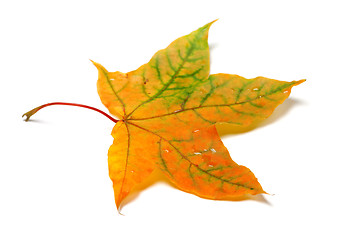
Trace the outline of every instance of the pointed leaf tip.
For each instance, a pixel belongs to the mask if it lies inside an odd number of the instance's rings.
[[[203,26],[203,28],[205,28],[209,27],[214,23],[219,20],[217,19],[216,19],[212,21]]]
[[[296,81],[295,86],[300,84],[306,81],[306,79],[302,79],[298,81]]]
[[[99,73],[102,72],[108,72],[106,68],[101,65],[101,64],[94,61],[90,59],[90,60],[97,69],[98,69]]]
[[[92,63],[93,65],[97,67],[99,65],[101,65],[96,62],[90,59],[89,59]]]
[[[217,19],[212,21],[211,22],[206,24],[197,30],[198,31],[208,31],[211,25],[219,19]]]
[[[203,26],[192,32],[188,35],[186,36],[194,36],[198,39],[202,39],[206,40],[208,38],[208,34],[210,26],[216,21],[217,21],[217,19],[213,21],[207,24],[206,24]]]
[[[209,23],[210,25],[219,20],[218,18],[214,20]]]

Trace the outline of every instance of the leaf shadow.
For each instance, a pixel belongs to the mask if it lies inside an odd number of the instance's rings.
[[[31,123],[34,124],[34,123],[38,124],[36,123],[41,124],[49,124],[49,122],[43,120],[35,119],[30,119],[27,121],[26,122],[24,118],[23,120],[25,122]]]
[[[253,130],[259,128],[265,127],[276,122],[286,116],[287,114],[290,110],[298,105],[305,105],[306,103],[298,99],[291,98],[287,98],[284,103],[277,107],[274,111],[271,116],[266,119],[257,121],[248,126],[240,126],[232,124],[222,123],[220,123],[216,124],[218,132],[221,137],[225,137],[225,136],[234,134],[245,133]]]
[[[211,51],[216,49],[218,46],[218,44],[216,43],[210,43],[209,46],[209,48]]]
[[[240,197],[234,197],[226,198],[219,200],[215,200],[218,201],[231,201],[235,202],[240,201],[247,201],[249,200],[258,202],[271,206],[273,205],[266,199],[264,194],[262,194],[252,195],[248,194]]]

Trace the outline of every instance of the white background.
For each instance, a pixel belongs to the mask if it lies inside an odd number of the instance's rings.
[[[1,140],[0,161],[0,239],[236,239],[308,239],[312,237],[319,239],[338,239],[338,101],[339,74],[338,27],[339,19],[337,1],[186,1],[182,0],[160,1],[17,1],[13,0],[0,2],[0,95],[1,113],[0,136]],[[22,113],[42,104],[55,101],[75,102],[90,105],[107,111],[100,101],[96,91],[97,71],[89,59],[99,62],[111,71],[128,72],[147,62],[157,50],[165,47],[175,39],[192,31],[217,18],[210,31],[211,61],[211,73],[233,73],[249,78],[261,76],[288,81],[306,78],[307,82],[294,88],[289,99],[275,110],[272,116],[255,129],[225,136],[223,140],[235,162],[250,168],[258,178],[264,189],[272,195],[259,196],[251,200],[234,202],[206,200],[178,190],[161,177],[150,179],[126,200],[120,216],[115,208],[113,191],[107,168],[107,151],[113,140],[111,136],[112,122],[95,112],[79,108],[55,106],[40,111],[28,123],[21,120]]]

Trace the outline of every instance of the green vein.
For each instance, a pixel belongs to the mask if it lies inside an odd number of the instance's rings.
[[[197,168],[198,170],[207,175],[225,183],[249,189],[250,188],[242,184],[236,183],[234,183],[222,178],[222,177],[217,176],[210,173],[206,170],[202,169],[196,164],[195,164],[188,159],[179,149],[174,146],[171,142],[160,135],[140,126],[135,124],[128,121],[127,123],[132,125],[145,131],[155,135],[159,137],[161,139],[167,142],[181,157]]]
[[[164,84],[161,74],[159,67],[159,57],[160,56],[156,55],[155,60],[155,66],[152,66],[152,69],[153,67],[156,71],[158,78],[162,84],[163,86]]]
[[[161,165],[163,166],[165,171],[168,172],[168,173],[173,179],[173,176],[171,172],[169,171],[166,163],[162,155],[162,143],[161,145],[162,138],[160,138],[159,143],[159,156],[161,160]]]
[[[178,75],[177,78],[184,78],[193,77],[197,74],[203,69],[204,69],[204,66],[201,66],[200,68],[193,72],[189,74],[182,75]]]
[[[281,89],[278,89],[280,90],[270,92],[269,94],[265,95],[261,95],[257,97],[250,100],[250,101],[238,102],[229,104],[217,104],[201,106],[194,107],[183,109],[178,111],[160,115],[142,118],[132,119],[132,118],[128,120],[134,120],[132,121],[146,120],[151,119],[164,117],[172,115],[174,115],[188,111],[190,111],[198,109],[216,107],[230,107],[245,104],[250,102],[251,101],[254,101],[259,99],[262,97],[266,98],[268,100],[273,101],[277,101],[277,100],[267,97],[281,91]],[[294,84],[294,82],[291,82],[290,86]]]
[[[141,75],[142,79],[143,77],[143,83],[141,84],[142,90],[145,96],[146,95],[149,99],[150,97],[151,96],[147,93],[146,89],[146,85],[145,87],[146,84],[145,71],[145,70],[144,70],[142,74]]]
[[[252,84],[254,80],[250,81],[250,80],[244,84],[243,85],[241,88],[239,88],[235,98],[235,102],[237,102],[239,100],[240,96],[247,87],[248,85]]]
[[[185,106],[188,100],[192,93],[193,92],[188,92],[185,98],[180,100],[183,100],[180,106],[182,110],[185,109]]]
[[[200,118],[204,121],[208,122],[209,124],[213,124],[216,123],[205,118],[199,113],[198,113],[196,109],[194,109],[193,112]]]
[[[241,114],[255,117],[256,115],[257,114],[245,112],[234,109],[233,106],[229,106],[230,109],[235,112]]]
[[[166,54],[166,57],[169,65],[171,69],[175,72],[176,72],[176,70],[173,65],[169,55],[168,53],[168,49],[165,50]]]
[[[194,178],[194,176],[191,171],[191,167],[193,166],[191,162],[188,168],[188,173],[193,182],[193,183],[196,187],[196,182]]]
[[[130,82],[128,80],[120,89],[115,92],[118,93],[122,91],[127,87]]]
[[[213,83],[212,78],[210,80],[210,84],[211,88],[210,90],[204,97],[200,102],[200,105],[198,106],[202,106],[205,101],[211,96],[215,89],[215,87]]]
[[[147,100],[141,103],[130,112],[126,117],[127,120],[138,108],[147,103],[150,102],[155,99],[163,93],[174,81],[176,77],[181,70],[183,66],[186,62],[187,61],[184,61],[192,52],[194,47],[192,46],[191,46],[186,56],[186,57],[183,61],[179,66],[178,68],[172,76],[170,80],[166,83],[166,85],[162,88],[150,98]]]

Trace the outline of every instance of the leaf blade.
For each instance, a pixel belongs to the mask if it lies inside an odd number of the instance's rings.
[[[149,103],[156,102],[171,95],[175,95],[180,94],[180,90],[185,89],[190,89],[192,85],[196,84],[196,81],[202,81],[206,80],[209,74],[209,48],[207,40],[209,28],[214,21],[213,21],[191,33],[175,40],[166,48],[159,51],[153,56],[149,62],[143,65],[136,70],[126,74],[119,72],[109,72],[99,64],[93,62],[99,71],[98,85],[98,90],[101,100],[111,113],[122,118],[132,118],[134,115],[141,116],[150,109]],[[156,111],[161,111],[161,108],[157,108]]]
[[[202,84],[197,89],[193,96],[190,97],[191,101],[186,104],[187,109],[195,109],[203,117],[215,123],[219,122],[223,122],[247,126],[258,120],[262,120],[270,116],[276,107],[282,103],[290,94],[292,87],[300,84],[306,80],[303,80],[288,82],[261,77],[257,77],[252,79],[247,79],[237,75],[225,74],[214,74],[208,78],[212,79],[213,85],[206,89],[206,84]],[[199,91],[205,91],[209,92],[205,96],[202,94],[195,94]],[[209,94],[208,98],[204,97]],[[199,105],[195,103],[199,101]],[[212,89],[212,93],[209,91]]]
[[[154,152],[149,150],[157,147],[158,138],[156,136],[148,134],[135,127],[120,121],[114,126],[112,133],[114,140],[108,152],[108,159],[109,175],[113,183],[114,192],[116,205],[118,210],[122,202],[135,186],[145,180],[152,172],[156,168],[153,159],[157,157]],[[147,145],[142,145],[147,141]]]
[[[187,35],[180,38],[174,41],[165,49],[158,51],[147,64],[134,71],[129,73],[130,76],[135,78],[142,77],[144,85],[146,80],[147,91],[151,97],[138,105],[128,114],[128,118],[133,115],[134,118],[139,115],[143,115],[147,112],[149,107],[145,107],[144,105],[156,100],[160,97],[165,96],[168,94],[175,94],[181,91],[175,91],[178,90],[189,89],[194,85],[196,81],[203,81],[207,79],[209,72],[209,48],[207,40],[208,38],[208,31],[213,21]],[[152,78],[152,82],[148,80]],[[161,111],[161,109],[156,110]]]
[[[192,141],[177,142],[173,143],[165,139],[161,147],[162,155],[162,162],[167,165],[165,170],[160,163],[160,168],[169,179],[179,188],[187,192],[192,193],[200,197],[211,199],[227,199],[237,197],[242,197],[248,194],[256,194],[265,193],[253,173],[247,167],[240,166],[233,161],[230,156],[219,137],[214,125],[206,129],[192,132]]]
[[[97,88],[98,93],[102,102],[110,112],[112,114],[121,118],[126,115],[126,105],[119,93],[119,88],[122,89],[121,85],[123,86],[126,84],[125,81],[112,81],[115,75],[120,75],[120,79],[124,79],[124,74],[119,72],[113,74],[108,72],[101,64],[92,61],[98,71],[98,75]]]
[[[306,80],[287,82],[260,77],[249,79],[244,78],[237,75],[225,74],[210,75],[209,81],[197,85],[195,93],[187,94],[187,99],[177,99],[177,102],[172,102],[172,104],[177,110],[166,113],[153,116],[147,116],[137,119],[129,119],[130,122],[136,123],[146,128],[150,128],[155,131],[164,132],[164,134],[173,134],[171,130],[171,126],[175,126],[180,129],[189,129],[193,128],[197,129],[207,127],[219,122],[247,126],[257,121],[262,120],[270,116],[276,107],[284,101],[290,94],[292,87],[302,83]],[[235,89],[242,89],[240,94],[236,94]],[[187,138],[184,133],[182,138]],[[247,88],[239,88],[245,86]]]
[[[118,115],[122,120],[119,124],[125,126],[125,134],[112,134],[115,140],[109,151],[110,175],[114,185],[117,207],[133,188],[137,184],[149,175],[155,167],[159,167],[167,177],[181,189],[205,198],[214,199],[224,199],[252,194],[265,193],[254,175],[249,169],[234,162],[222,142],[215,128],[215,123],[222,122],[246,126],[258,120],[267,118],[279,104],[283,102],[289,95],[292,87],[301,83],[305,80],[286,82],[261,77],[246,79],[237,75],[225,74],[219,74],[209,75],[209,52],[207,40],[208,30],[212,22],[191,33],[174,41],[166,48],[157,52],[150,61],[136,70],[126,74],[118,72],[109,72],[100,65],[95,63],[99,71],[98,91],[102,101],[112,114]],[[131,175],[129,170],[138,165],[137,174]],[[145,142],[149,143],[141,149],[138,144]],[[117,172],[119,167],[124,169],[123,174]],[[119,138],[124,142],[119,144]],[[139,166],[141,161],[145,164]]]

